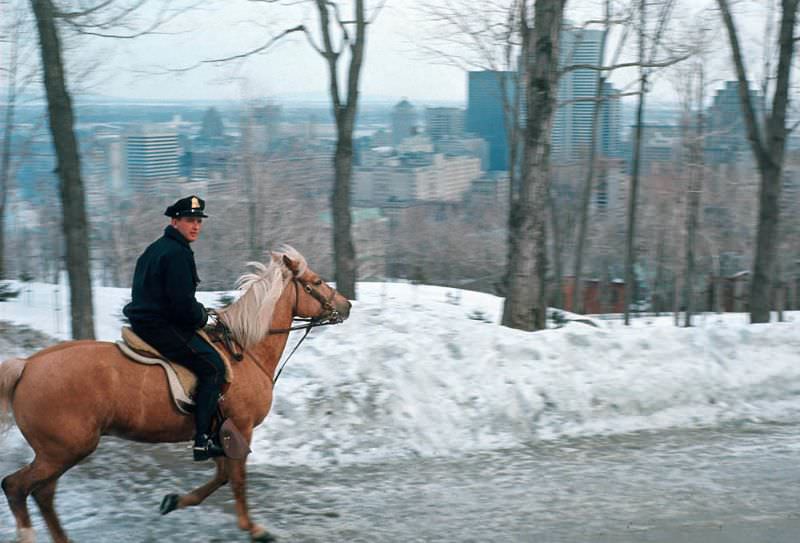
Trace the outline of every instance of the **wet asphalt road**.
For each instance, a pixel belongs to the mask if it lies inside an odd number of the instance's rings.
[[[284,542],[469,541],[574,542],[800,542],[800,511],[797,500],[800,477],[800,425],[745,422],[714,428],[654,432],[533,443],[518,449],[444,458],[396,458],[382,463],[316,466],[249,466],[249,495],[254,519],[267,525]],[[68,533],[77,542],[248,541],[236,527],[230,490],[224,486],[201,507],[160,516],[157,508],[164,493],[189,490],[210,478],[212,466],[181,462],[190,456],[188,449],[179,445],[148,446],[107,439],[95,455],[62,478],[56,504]],[[30,458],[30,450],[13,434],[5,441],[0,473],[7,474]],[[0,513],[0,541],[13,541],[13,520],[5,507]],[[40,517],[34,515],[41,541],[46,541]]]

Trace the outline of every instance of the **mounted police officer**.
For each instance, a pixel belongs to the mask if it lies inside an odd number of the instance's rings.
[[[124,307],[123,313],[128,318],[135,333],[169,359],[184,365],[197,375],[196,395],[194,460],[199,461],[224,454],[221,447],[211,437],[211,424],[225,376],[225,365],[218,353],[195,332],[206,324],[208,316],[206,309],[194,297],[199,282],[193,252],[189,245],[198,239],[203,224],[205,201],[196,196],[190,196],[179,200],[165,210],[165,215],[170,217],[170,224],[165,228],[163,236],[151,244],[137,260],[132,287],[132,301]]]

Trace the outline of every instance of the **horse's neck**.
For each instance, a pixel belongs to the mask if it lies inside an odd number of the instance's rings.
[[[248,349],[256,361],[270,377],[274,378],[275,372],[288,339],[288,333],[269,333],[259,342]],[[273,314],[271,329],[286,329],[291,326],[293,317],[292,310],[292,302],[295,296],[293,286],[289,283],[277,302]]]

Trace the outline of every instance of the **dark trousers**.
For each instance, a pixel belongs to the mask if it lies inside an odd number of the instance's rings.
[[[132,328],[136,334],[160,352],[163,356],[188,368],[197,376],[198,380],[195,395],[195,407],[196,439],[203,434],[210,434],[211,421],[216,409],[221,388],[225,378],[225,369],[224,362],[214,348],[192,330],[179,329],[169,324],[149,325],[139,325],[132,323]]]

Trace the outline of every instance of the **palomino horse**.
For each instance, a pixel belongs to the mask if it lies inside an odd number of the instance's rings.
[[[94,451],[103,434],[148,443],[188,441],[193,437],[193,417],[181,415],[172,402],[163,369],[135,363],[125,359],[114,343],[84,340],[66,342],[43,350],[26,359],[10,359],[0,365],[0,415],[5,415],[5,424],[11,424],[11,411],[19,429],[35,452],[32,463],[3,479],[2,487],[16,521],[20,541],[33,542],[33,531],[27,507],[27,497],[32,493],[55,543],[69,542],[54,510],[54,498],[58,477]],[[235,424],[249,443],[254,429],[265,419],[271,407],[274,375],[288,338],[287,330],[295,317],[312,318],[314,322],[341,321],[349,315],[351,303],[310,270],[301,254],[289,247],[283,247],[267,265],[255,264],[255,272],[240,277],[239,287],[243,292],[239,299],[219,312],[218,318],[230,328],[234,338],[246,350],[243,361],[233,364],[233,381],[225,399],[225,413]],[[270,541],[274,539],[266,529],[251,520],[246,502],[245,460],[216,458],[216,474],[208,483],[184,495],[165,497],[162,513],[199,504],[219,487],[230,481],[235,499],[238,527],[249,532],[252,541]]]

